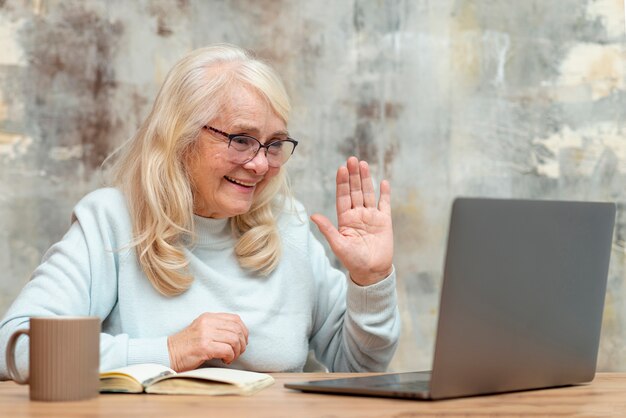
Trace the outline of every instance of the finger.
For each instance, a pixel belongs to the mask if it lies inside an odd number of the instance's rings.
[[[242,354],[246,349],[248,341],[247,330],[247,328],[242,324],[244,323],[237,323],[236,329],[233,332],[234,335],[236,335],[239,341],[240,349],[240,353],[238,354]]]
[[[328,242],[332,250],[336,253],[341,244],[343,237],[330,221],[329,219],[322,215],[318,214],[311,215],[311,220],[315,223],[320,231],[324,236]]]
[[[378,208],[380,211],[390,215],[391,213],[391,187],[389,181],[383,180],[380,185],[380,196],[378,206]]]
[[[228,322],[233,327],[227,328],[235,332],[241,332],[245,339],[247,344],[249,333],[248,329],[239,315],[227,313],[220,313],[219,316],[222,320]]]
[[[212,334],[212,343],[218,343],[227,344],[231,347],[234,354],[235,360],[243,351],[242,341],[239,335],[228,331],[215,330]]]
[[[236,359],[236,357],[232,347],[228,344],[220,342],[215,341],[210,343],[206,346],[207,356],[207,360],[216,359],[221,359],[224,363],[229,364]]]
[[[337,170],[336,183],[336,208],[338,217],[345,212],[351,209],[352,205],[350,194],[349,175],[348,170],[344,165]]]
[[[347,166],[349,174],[349,180],[351,203],[351,208],[363,207],[363,195],[361,185],[361,177],[359,167],[359,160],[355,157],[350,157],[347,162]]]
[[[240,352],[242,353],[245,351],[247,344],[247,338],[239,325],[231,322],[225,322],[217,327],[216,330],[228,333],[229,341],[233,338],[237,338],[237,343],[240,348]],[[232,335],[233,337],[229,337]]]
[[[376,198],[372,180],[371,177],[368,162],[362,161],[359,163],[361,182],[363,198],[363,202],[365,207],[372,208],[376,207]]]
[[[238,336],[240,342],[241,348],[241,354],[245,351],[248,341],[248,330],[241,319],[238,315],[230,314],[220,314],[218,319],[214,326],[215,329],[229,332],[233,334]]]

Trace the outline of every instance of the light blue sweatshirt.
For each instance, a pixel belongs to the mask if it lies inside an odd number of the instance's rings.
[[[249,341],[245,352],[228,367],[267,372],[302,371],[309,349],[314,350],[317,358],[331,371],[381,371],[386,368],[396,348],[400,330],[400,321],[397,306],[395,272],[377,284],[366,287],[357,286],[343,273],[331,266],[322,246],[309,229],[308,218],[301,204],[296,202],[293,209],[286,209],[277,217],[282,244],[282,258],[276,270],[267,277],[252,274],[239,266],[234,253],[235,242],[227,219],[194,218],[197,239],[195,245],[185,250],[194,279],[192,286],[183,294],[172,297],[163,296],[154,289],[142,271],[133,248],[127,246],[132,240],[132,225],[124,197],[118,189],[106,188],[90,193],[75,206],[70,229],[61,241],[52,246],[0,323],[0,379],[8,379],[5,355],[7,341],[15,330],[28,327],[28,318],[32,316],[73,315],[94,315],[102,319],[101,350],[101,371],[138,363],[153,362],[170,366],[166,337],[181,331],[203,312],[222,312],[238,314],[249,330]],[[18,367],[23,374],[27,374],[28,342],[23,336],[17,345]],[[205,365],[227,367],[219,360],[211,360]]]

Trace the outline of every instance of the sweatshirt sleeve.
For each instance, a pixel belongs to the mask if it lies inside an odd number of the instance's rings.
[[[115,211],[98,210],[97,206],[103,200],[86,197],[75,208],[72,225],[61,241],[53,245],[45,255],[41,264],[34,272],[30,280],[22,290],[0,323],[0,380],[9,378],[5,361],[5,352],[8,339],[17,329],[28,328],[29,318],[35,316],[97,316],[104,322],[117,303],[119,259],[130,255],[131,251],[120,249],[114,237],[120,226]],[[126,334],[113,335],[100,333],[100,369],[104,370],[124,366],[132,362],[157,362],[169,365],[166,337],[153,339],[132,339]],[[23,376],[28,376],[28,339],[21,336],[16,347],[17,368]]]
[[[384,371],[388,365],[395,351],[400,333],[400,318],[397,305],[395,268],[388,277],[373,285],[362,287],[354,283],[347,275],[332,267],[320,242],[309,232],[309,249],[313,276],[318,282],[316,288],[316,301],[310,345],[319,360],[332,372],[351,372]]]

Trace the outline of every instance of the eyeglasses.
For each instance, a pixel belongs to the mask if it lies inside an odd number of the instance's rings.
[[[264,148],[269,167],[279,167],[287,161],[293,153],[299,141],[290,138],[283,140],[276,140],[264,145],[258,140],[251,136],[240,134],[229,134],[207,125],[204,128],[228,138],[228,156],[231,162],[239,164],[244,164],[255,158],[261,148]]]

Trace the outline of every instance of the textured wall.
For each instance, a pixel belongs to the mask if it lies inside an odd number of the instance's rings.
[[[334,169],[351,153],[371,161],[375,175],[392,181],[399,289],[405,329],[393,369],[429,368],[431,357],[450,203],[456,195],[609,200],[618,202],[619,210],[600,354],[601,370],[626,370],[626,211],[626,58],[623,0],[551,0],[273,1],[25,1],[0,0],[0,315],[7,308],[47,248],[66,231],[72,206],[82,195],[102,184],[98,168],[104,157],[134,131],[145,114],[167,70],[185,51],[214,42],[232,42],[256,51],[272,62],[284,77],[295,107],[289,129],[302,143],[289,165],[296,194],[311,211],[334,213]]]

